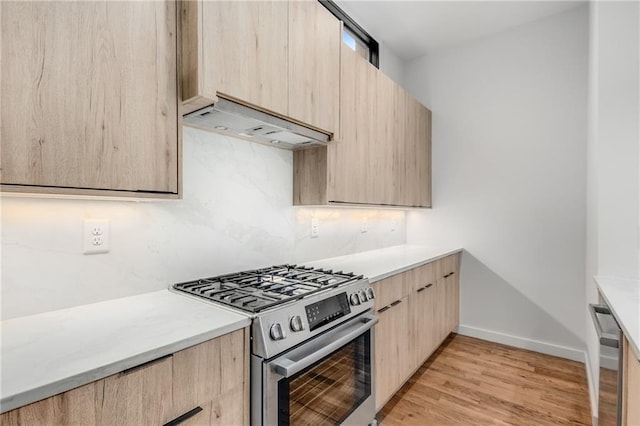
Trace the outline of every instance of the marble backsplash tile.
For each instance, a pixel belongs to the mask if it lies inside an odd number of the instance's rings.
[[[162,289],[175,282],[274,264],[306,261],[402,244],[406,242],[406,219],[404,210],[347,209],[341,208],[304,208],[292,206],[292,156],[291,152],[185,127],[183,141],[183,200],[157,201],[126,201],[65,199],[3,196],[1,200],[2,319],[10,318]],[[82,252],[82,226],[84,218],[108,218],[110,222],[110,253],[85,256]],[[310,238],[311,217],[318,218],[320,231],[319,238]],[[362,218],[367,218],[368,232],[361,233]]]

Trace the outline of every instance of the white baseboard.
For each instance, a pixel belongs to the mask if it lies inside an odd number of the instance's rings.
[[[592,424],[593,426],[597,425],[597,417],[598,413],[597,410],[597,397],[595,385],[595,379],[592,375],[592,370],[589,356],[587,351],[584,351],[584,360],[586,372],[588,389],[589,389],[590,402],[592,417]]]
[[[549,343],[524,338],[484,329],[463,325],[459,325],[457,329],[458,334],[464,335],[503,344],[551,355],[584,363],[585,359],[585,352],[582,350]]]

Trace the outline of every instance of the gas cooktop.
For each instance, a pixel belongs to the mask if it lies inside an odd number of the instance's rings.
[[[363,278],[363,276],[354,274],[294,265],[282,265],[247,271],[174,284],[173,289],[230,306],[247,312],[256,313],[272,307],[290,302],[324,290],[340,286]]]

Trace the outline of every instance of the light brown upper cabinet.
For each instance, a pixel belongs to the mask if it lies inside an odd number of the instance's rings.
[[[177,198],[180,187],[180,137],[177,70],[177,1],[151,2],[42,2],[2,1],[1,6],[1,80],[2,100],[1,111],[2,191]]]
[[[217,94],[238,99],[246,103],[279,113],[286,113],[288,109],[288,82],[286,77],[288,70],[288,3],[283,1],[182,1],[182,90],[185,114],[210,104],[217,98]]]
[[[219,97],[228,98],[264,111],[289,118],[311,127],[333,133],[338,131],[339,86],[341,23],[317,1],[182,1],[182,90],[185,114],[211,104]]]
[[[341,24],[324,6],[314,0],[287,1],[289,8],[289,35],[288,40],[289,52],[289,116],[304,123],[333,133],[337,132],[339,120]]]
[[[360,204],[390,206],[431,207],[431,112],[366,60],[344,45],[341,50],[340,132],[335,142],[328,146],[296,151],[294,155],[294,205]]]

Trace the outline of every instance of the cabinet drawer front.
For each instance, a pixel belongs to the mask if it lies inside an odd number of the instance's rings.
[[[375,292],[376,298],[374,299],[375,303],[375,309],[379,310],[408,295],[409,292],[407,286],[409,273],[404,273],[400,273],[376,282],[372,284]]]
[[[437,279],[441,279],[447,277],[453,276],[459,274],[459,254],[455,253],[457,254],[450,255],[438,260],[436,270],[437,275]]]
[[[157,361],[105,378],[97,383],[98,402],[96,407],[97,413],[97,423],[103,425],[133,424],[140,425],[154,425],[163,424],[172,419],[171,407],[172,403],[172,357],[166,357]]]
[[[406,273],[410,274],[408,279],[409,281],[408,288],[412,291],[416,291],[424,288],[430,284],[434,286],[437,278],[436,273],[436,262],[431,262],[415,268]]]

